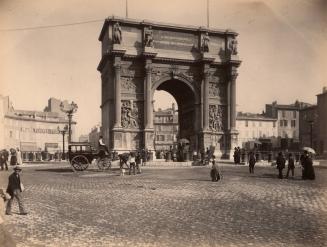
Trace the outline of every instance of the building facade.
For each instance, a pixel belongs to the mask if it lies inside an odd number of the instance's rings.
[[[297,101],[293,104],[287,105],[278,104],[276,101],[271,104],[266,104],[266,110],[265,115],[270,118],[274,118],[277,119],[278,131],[277,135],[280,139],[279,147],[283,149],[294,148],[298,148],[300,143],[299,136],[299,111],[304,108],[311,106],[311,104],[306,103]]]
[[[157,109],[159,110],[154,112],[154,120],[155,142],[155,150],[160,151],[169,150],[176,144],[178,137],[178,115],[174,105],[173,103],[172,108],[170,108],[165,110]]]
[[[245,113],[239,112],[236,119],[236,125],[239,132],[238,141],[238,146],[242,148],[251,149],[258,146],[262,147],[262,145],[267,145],[267,148],[272,148],[278,146],[278,132],[277,119],[268,117],[263,114]]]
[[[315,105],[308,107],[304,108],[299,111],[299,135],[300,143],[302,147],[311,147],[317,150],[318,144],[318,109],[317,105]]]
[[[63,148],[63,136],[58,129],[62,130],[68,124],[68,120],[64,113],[58,111],[61,101],[53,98],[49,99],[47,107],[42,111],[15,110],[8,96],[0,96],[0,129],[1,127],[0,136],[0,149],[20,148],[24,157],[25,153],[45,151],[49,153],[62,152]],[[74,140],[76,122],[72,122],[72,137]],[[64,139],[67,145],[67,140],[68,134],[66,134]]]
[[[323,87],[322,93],[317,95],[317,115],[318,119],[317,124],[317,128],[318,132],[317,137],[317,149],[318,154],[325,158],[327,158],[327,87]]]

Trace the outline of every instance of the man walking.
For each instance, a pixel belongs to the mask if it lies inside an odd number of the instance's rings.
[[[5,170],[8,170],[8,164],[9,152],[5,149],[4,148],[1,152],[1,155],[0,153],[2,161],[1,165],[1,169],[2,171],[5,167]]]
[[[254,173],[254,168],[256,161],[256,160],[255,156],[253,152],[250,152],[249,157],[249,162],[248,160],[249,164],[249,171],[250,173]]]
[[[6,215],[11,215],[11,210],[13,201],[16,197],[17,203],[18,201],[19,210],[21,215],[25,215],[27,214],[25,210],[22,198],[22,186],[20,177],[20,173],[22,169],[20,167],[16,166],[14,169],[14,171],[9,177],[9,181],[8,186],[6,191],[11,197],[12,198],[8,201],[6,209]]]
[[[286,162],[284,157],[283,156],[282,152],[279,152],[278,156],[276,160],[277,170],[278,168],[279,173],[278,177],[280,178],[278,179],[283,179],[283,170],[285,167],[285,162]]]
[[[295,164],[293,156],[292,158],[292,153],[289,154],[288,163],[288,167],[286,177],[287,178],[289,177],[289,173],[291,170],[292,178],[294,178],[294,174]]]

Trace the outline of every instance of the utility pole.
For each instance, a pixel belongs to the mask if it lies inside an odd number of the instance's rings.
[[[209,0],[207,0],[207,28],[209,28]]]
[[[126,0],[125,4],[126,2],[125,6],[126,4],[126,18],[128,18],[128,0]]]

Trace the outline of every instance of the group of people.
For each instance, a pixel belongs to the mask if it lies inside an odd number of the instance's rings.
[[[290,174],[294,179],[295,171],[295,160],[292,153],[288,153],[287,161],[282,152],[279,152],[276,158],[276,167],[278,170],[278,178],[281,179],[285,178],[289,178]],[[304,150],[304,151],[300,158],[300,163],[302,167],[302,179],[304,180],[308,179],[313,180],[315,179],[315,173],[312,159],[309,152]],[[217,181],[221,179],[221,175],[214,155],[213,155],[209,162],[211,166],[210,176],[213,182]],[[250,152],[248,156],[249,171],[251,174],[254,173],[254,168],[257,161],[254,152]],[[284,178],[283,171],[286,167],[286,161],[287,163],[287,172]],[[234,158],[235,160],[235,155]]]
[[[121,175],[124,175],[124,170],[125,172],[124,164],[129,171],[129,175],[134,174],[132,175],[136,175],[136,173],[140,174],[141,172],[141,166],[145,164],[143,163],[147,161],[146,160],[145,152],[143,153],[139,151],[138,152],[134,153],[136,152],[124,153],[119,155],[120,163]]]
[[[314,180],[315,178],[315,174],[313,166],[313,162],[308,151],[304,150],[304,151],[299,160],[302,167],[302,179],[307,179]],[[278,177],[278,178],[282,179],[284,178],[283,173],[283,169],[285,169],[286,160],[282,152],[280,152],[276,160],[276,165],[279,172]],[[288,156],[288,163],[287,172],[285,178],[288,178],[291,172],[292,177],[294,177],[295,163],[294,156],[290,153]]]
[[[1,170],[8,170],[8,162],[9,162],[11,166],[21,165],[23,163],[22,160],[21,153],[19,149],[20,148],[13,149],[15,148],[10,148],[10,150],[4,149],[0,151],[0,164]]]
[[[234,163],[236,164],[240,164],[241,162],[241,148],[239,147],[235,147],[234,150],[233,159],[234,157]]]

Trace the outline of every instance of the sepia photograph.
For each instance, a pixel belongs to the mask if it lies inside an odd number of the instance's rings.
[[[0,0],[0,247],[131,247],[244,247],[320,247],[327,246],[327,4],[325,0],[70,0]]]

